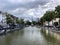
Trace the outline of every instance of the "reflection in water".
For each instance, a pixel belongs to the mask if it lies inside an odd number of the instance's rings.
[[[60,45],[60,34],[58,34],[58,33],[47,30],[42,30],[42,33],[46,40],[47,40],[48,44],[53,45]],[[48,32],[48,33],[47,34],[47,32]]]
[[[59,34],[58,34],[51,32],[50,33],[47,29],[44,33],[42,31],[41,33],[41,28],[34,27],[30,26],[31,27],[27,27],[19,31],[16,31],[12,33],[6,35],[0,36],[0,44],[3,45],[59,45],[60,44],[59,41],[60,43],[59,39],[60,40],[59,36],[60,38]]]
[[[1,36],[0,37],[0,44],[3,45],[12,45],[12,40],[17,38],[19,34],[20,35],[23,35],[23,31],[24,33],[23,29],[22,31],[13,32],[13,33]]]

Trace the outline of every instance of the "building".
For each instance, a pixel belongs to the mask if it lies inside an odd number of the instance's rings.
[[[55,18],[57,19],[54,19],[51,21],[49,23],[49,26],[53,26],[53,25],[56,21],[59,25],[59,18]],[[48,22],[46,20],[44,24],[44,25],[48,25]]]

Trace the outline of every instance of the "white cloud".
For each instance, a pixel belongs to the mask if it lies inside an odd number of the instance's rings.
[[[20,17],[18,16],[23,17],[29,17],[27,18],[34,16],[32,17],[37,17],[35,18],[39,17],[40,19],[41,15],[42,17],[44,13],[48,10],[54,10],[57,5],[60,5],[60,0],[0,0],[0,10],[3,10],[1,11],[5,10],[6,12],[6,10],[10,13],[14,15]]]
[[[59,1],[60,3],[60,1],[54,0],[50,0],[50,2],[43,6],[39,5],[37,8],[29,9],[28,10],[25,8],[18,8],[13,11],[13,12],[18,14],[19,13],[21,12],[19,11],[23,12],[24,17],[25,16],[29,16],[28,17],[30,16],[37,17],[42,17],[44,13],[48,10],[54,10],[56,6],[60,4]],[[23,1],[25,2],[27,0]],[[26,2],[31,2],[29,1],[28,1]],[[43,7],[44,7],[44,8],[43,9]]]
[[[21,12],[27,10],[24,8],[18,8],[12,11],[14,13],[19,13],[21,10]]]
[[[34,16],[34,13],[35,9],[30,9],[26,11],[25,14],[30,16]]]
[[[35,0],[6,0],[10,3],[18,3],[22,4],[23,3],[27,3],[37,1]]]

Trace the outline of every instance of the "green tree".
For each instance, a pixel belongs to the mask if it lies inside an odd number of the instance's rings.
[[[40,23],[43,27],[45,20],[43,15],[40,19]]]
[[[20,18],[16,18],[16,24],[20,24],[21,23],[19,19]]]
[[[6,22],[8,25],[14,23],[10,16],[8,15],[6,15]]]
[[[19,19],[17,16],[16,21],[16,23],[19,24],[24,24],[24,19]]]
[[[27,25],[31,25],[31,23],[29,20],[27,21],[26,22]]]
[[[23,23],[24,25],[24,19],[20,19],[22,25]]]
[[[49,22],[52,20],[54,19],[55,13],[54,11],[46,11],[45,15],[44,13],[44,18],[47,22],[48,20],[48,25],[49,27]],[[52,21],[52,22],[53,22],[54,21]]]
[[[59,24],[60,22],[60,6],[59,4],[56,8],[55,6],[55,10],[56,16],[54,17],[59,18]]]
[[[32,24],[36,25],[38,23],[36,21],[32,21]]]

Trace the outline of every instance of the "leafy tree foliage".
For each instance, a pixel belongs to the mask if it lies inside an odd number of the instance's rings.
[[[60,18],[60,8],[59,4],[56,8],[55,6],[56,17]]]

